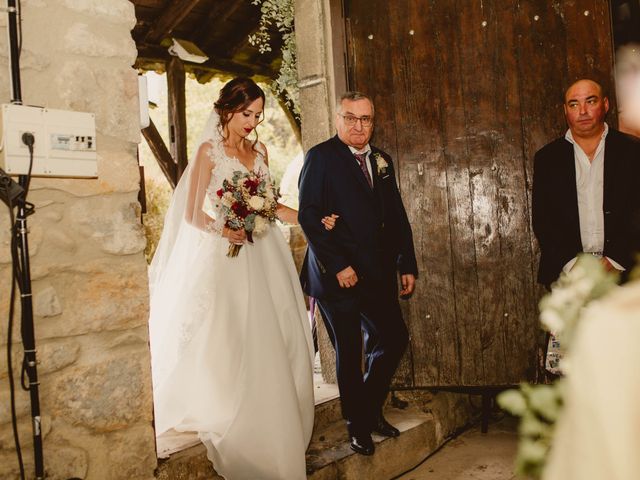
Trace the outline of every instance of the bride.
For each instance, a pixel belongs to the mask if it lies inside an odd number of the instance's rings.
[[[313,423],[314,403],[312,379],[313,348],[307,314],[300,285],[290,252],[279,229],[271,222],[263,234],[249,243],[244,230],[232,230],[227,227],[215,195],[225,179],[233,177],[234,172],[255,173],[268,178],[268,153],[261,143],[247,138],[261,120],[265,98],[261,89],[250,79],[236,77],[223,87],[201,138],[200,146],[177,186],[167,215],[161,241],[150,268],[150,335],[156,435],[169,431],[197,432],[217,472],[228,480],[306,479],[305,451],[310,439]],[[279,204],[278,215],[283,221],[296,222],[297,212]],[[242,245],[237,257],[227,257],[230,243]],[[335,222],[335,215],[323,218],[324,228],[331,229]]]

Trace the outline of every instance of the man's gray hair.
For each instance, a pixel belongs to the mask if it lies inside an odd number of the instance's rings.
[[[338,99],[336,106],[336,111],[340,113],[342,105],[343,100],[355,101],[365,99],[369,100],[372,107],[372,113],[375,113],[374,103],[371,97],[364,93],[357,91],[347,91],[341,95]]]

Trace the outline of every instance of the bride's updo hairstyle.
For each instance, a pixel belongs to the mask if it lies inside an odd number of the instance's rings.
[[[220,119],[220,132],[223,138],[226,138],[224,134],[226,126],[234,114],[245,110],[253,102],[259,98],[263,99],[263,109],[266,103],[264,91],[252,80],[245,77],[236,77],[224,85],[220,92],[218,100],[214,104],[214,108]],[[257,142],[257,131],[256,133],[256,139],[253,143],[254,147]]]

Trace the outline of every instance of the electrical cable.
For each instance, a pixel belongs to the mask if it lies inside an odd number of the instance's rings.
[[[16,226],[13,206],[9,192],[9,187],[7,184],[6,188],[10,220],[11,243],[12,272],[11,289],[9,307],[7,337],[7,362],[10,396],[10,402],[12,425],[14,440],[20,471],[20,478],[24,480],[25,476],[24,465],[19,437],[15,397],[15,384],[13,374],[12,349],[13,325],[15,313],[15,299],[17,279],[16,272],[16,267],[18,264],[17,254],[16,234],[15,230]]]
[[[10,181],[2,184],[6,191],[7,205],[9,209],[11,238],[10,247],[12,262],[12,277],[7,335],[7,364],[9,381],[12,425],[14,440],[19,466],[21,480],[25,479],[24,465],[19,436],[15,398],[15,383],[13,373],[12,343],[13,339],[13,328],[15,313],[16,285],[23,291],[24,287],[19,281],[22,276],[19,258],[17,225],[14,213],[14,207],[10,191]],[[24,191],[21,195],[23,204],[21,208],[25,210],[25,217],[33,213],[33,205],[26,202],[26,198],[32,174],[35,138],[32,133],[27,132],[22,135],[22,140],[29,149],[30,160],[28,173],[24,182]],[[26,366],[26,354],[22,360],[21,377],[21,385],[24,390],[29,390],[28,382],[25,382]]]
[[[33,163],[34,151],[34,146],[35,140],[34,135],[30,132],[26,132],[22,134],[21,141],[28,147],[30,158],[29,168],[27,173],[25,185],[23,185],[24,190],[24,197],[26,201],[28,193],[30,183],[32,174]]]

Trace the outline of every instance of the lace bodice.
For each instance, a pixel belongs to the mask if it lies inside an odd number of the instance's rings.
[[[237,158],[228,156],[225,152],[223,146],[218,142],[209,142],[211,146],[208,152],[212,165],[211,174],[203,209],[215,222],[214,231],[220,231],[224,222],[224,216],[220,207],[218,199],[217,192],[222,186],[224,179],[231,178],[236,171],[248,172],[247,167],[240,162]],[[270,179],[268,167],[265,162],[264,152],[260,150],[261,146],[257,146],[257,151],[253,171],[261,176],[265,176]]]

